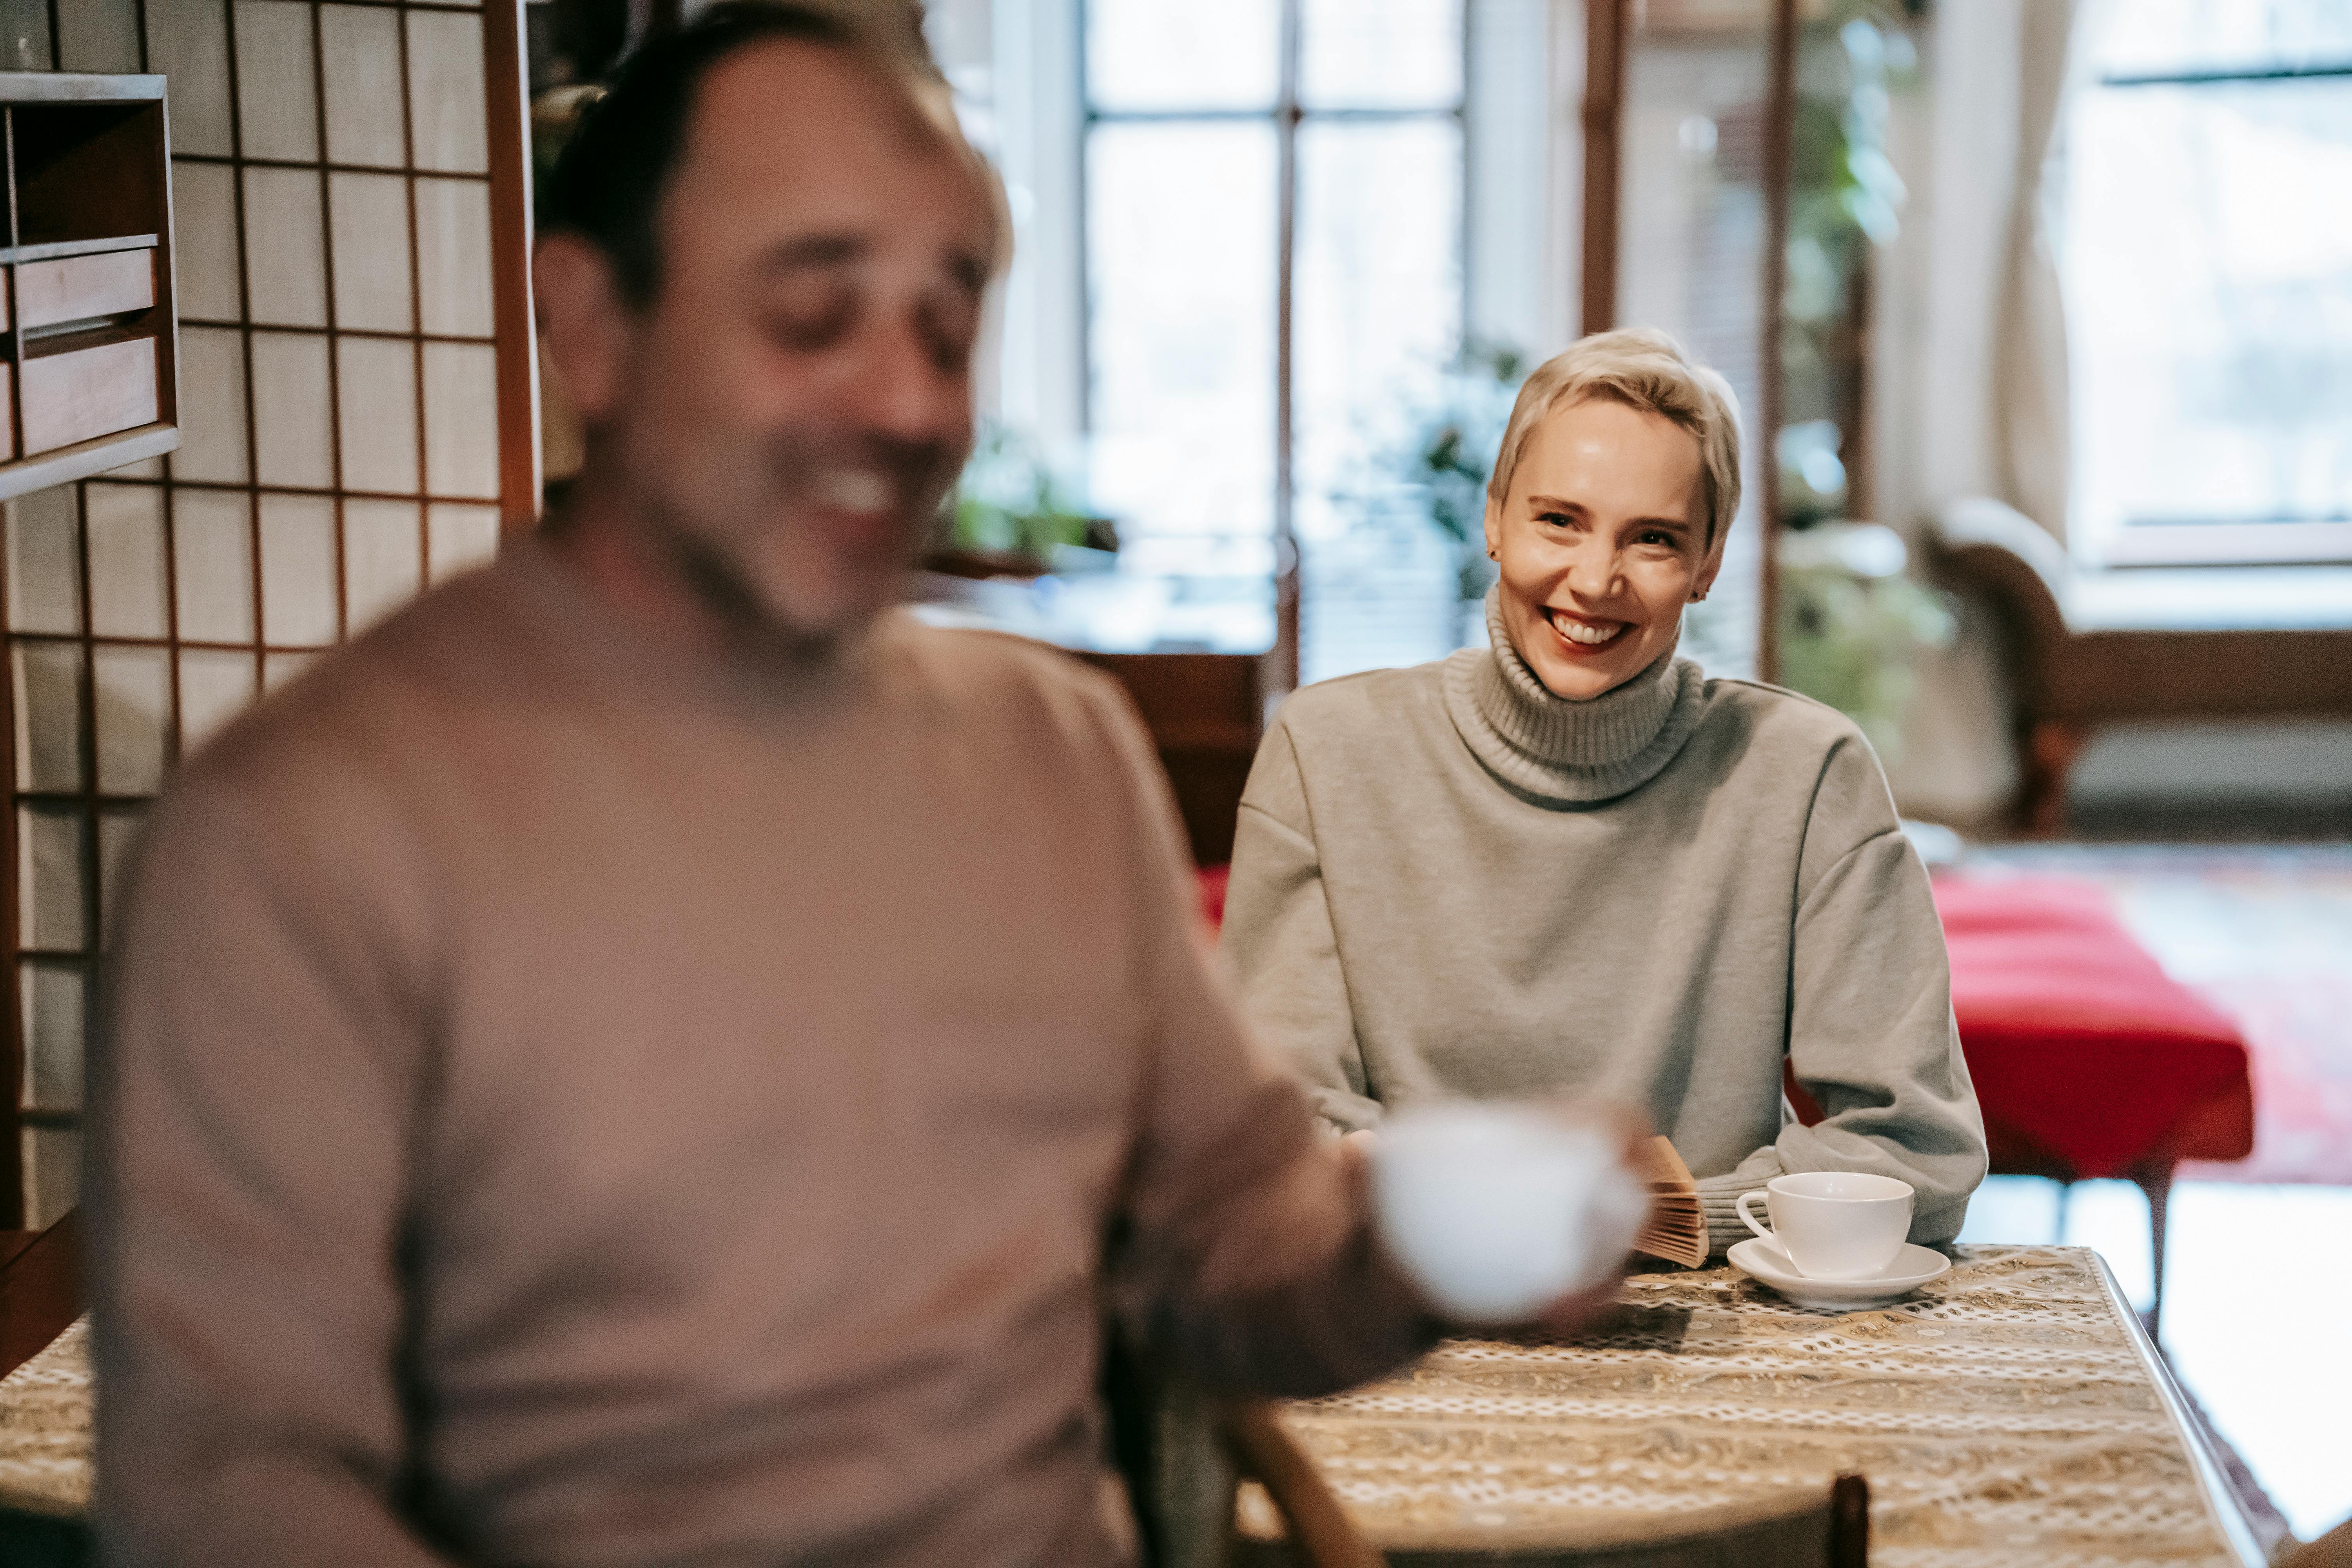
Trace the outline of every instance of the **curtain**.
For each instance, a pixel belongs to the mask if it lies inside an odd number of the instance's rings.
[[[2065,176],[2064,129],[2069,94],[2085,75],[2084,40],[2096,24],[2107,0],[2024,0],[2018,18],[2016,165],[2011,195],[2005,272],[1994,327],[1992,468],[2003,498],[2064,542],[2068,535],[2071,427],[2065,312],[2056,264]]]

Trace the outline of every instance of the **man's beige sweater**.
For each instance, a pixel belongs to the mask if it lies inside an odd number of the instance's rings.
[[[1256,758],[1241,812],[1223,937],[1255,1023],[1303,1076],[1325,1118],[1344,1129],[1375,1126],[1383,1110],[1436,1098],[1596,1093],[1638,1107],[1673,1141],[1699,1181],[1715,1252],[1748,1235],[1731,1207],[1738,1194],[1787,1171],[1855,1170],[1895,1175],[1917,1188],[1913,1240],[1948,1241],[1986,1165],[1983,1128],[1952,1021],[1947,954],[1924,869],[1900,830],[1881,770],[1857,729],[1840,713],[1792,693],[1745,681],[1708,679],[1671,654],[1623,687],[1588,702],[1565,701],[1541,687],[1489,607],[1493,645],[1417,668],[1353,676],[1305,689],[1285,702]],[[1782,1058],[1828,1115],[1811,1129],[1783,1119]]]
[[[1328,1390],[1382,1371],[1426,1342],[1419,1307],[1370,1244],[1360,1192],[1318,1141],[1298,1089],[1244,1037],[1206,954],[1165,784],[1122,698],[1099,677],[1035,645],[887,619],[838,663],[787,679],[679,656],[609,622],[547,549],[533,543],[407,610],[248,716],[188,767],[156,810],[130,893],[94,1080],[100,1522],[115,1563],[145,1564],[1111,1563],[1120,1552],[1098,1507],[1097,1321],[1115,1296],[1209,1381],[1271,1391]]]

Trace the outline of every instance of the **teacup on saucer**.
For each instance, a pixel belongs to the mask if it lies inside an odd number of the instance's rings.
[[[1857,1310],[1887,1305],[1949,1271],[1951,1260],[1930,1248],[1906,1243],[1882,1270],[1865,1278],[1833,1279],[1810,1279],[1798,1271],[1783,1251],[1770,1240],[1752,1238],[1734,1245],[1727,1252],[1727,1261],[1800,1307],[1827,1310]]]

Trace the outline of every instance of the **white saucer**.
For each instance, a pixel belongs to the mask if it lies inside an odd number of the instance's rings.
[[[1929,1248],[1906,1243],[1880,1274],[1854,1279],[1814,1279],[1797,1273],[1780,1247],[1753,1237],[1728,1248],[1727,1261],[1800,1307],[1830,1310],[1853,1310],[1886,1305],[1948,1272],[1951,1260]]]

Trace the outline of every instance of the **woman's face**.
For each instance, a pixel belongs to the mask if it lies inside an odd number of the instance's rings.
[[[1701,483],[1702,461],[1698,438],[1662,416],[1602,397],[1552,410],[1531,432],[1503,502],[1489,502],[1486,517],[1486,542],[1500,568],[1499,601],[1503,623],[1516,648],[1544,686],[1561,698],[1590,700],[1621,685],[1654,662],[1675,639],[1684,605],[1703,597],[1720,566],[1720,536],[1710,546]]]

